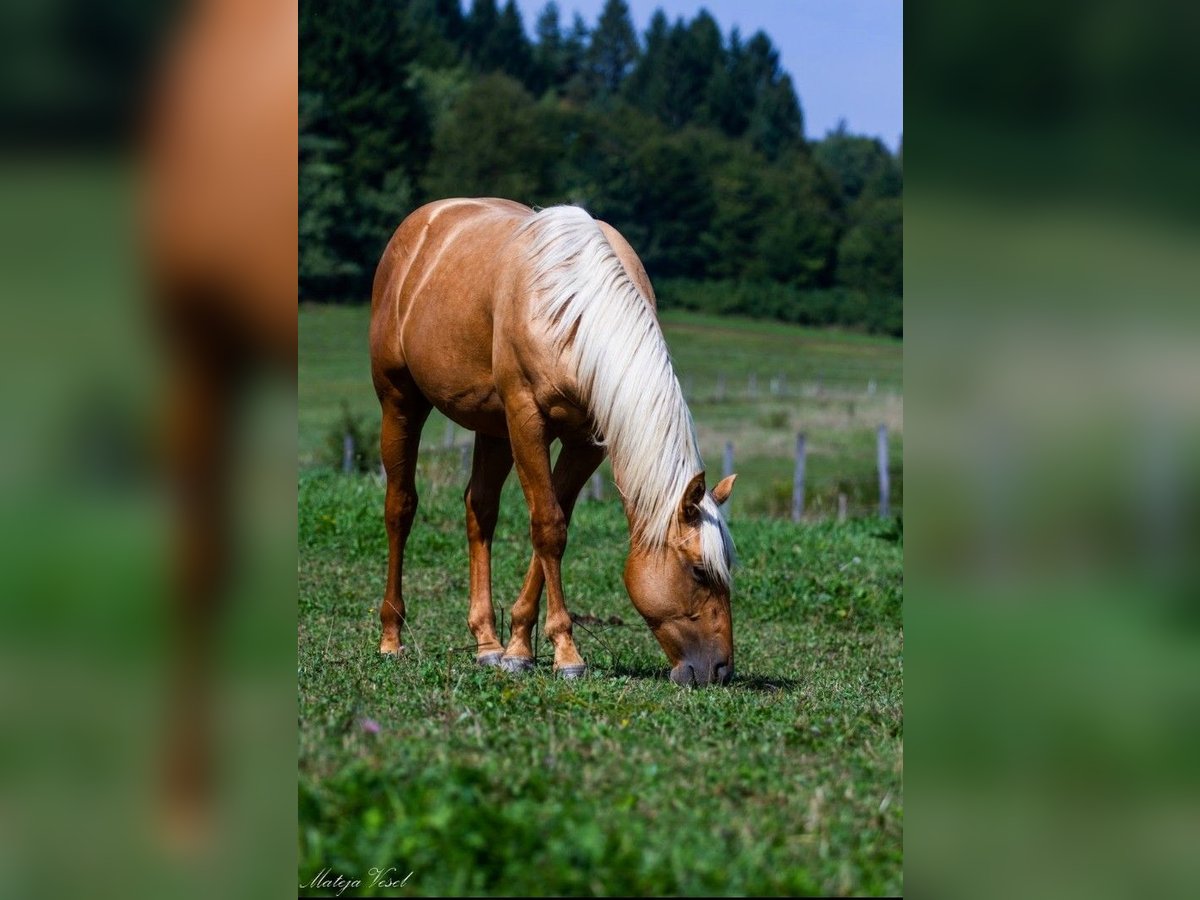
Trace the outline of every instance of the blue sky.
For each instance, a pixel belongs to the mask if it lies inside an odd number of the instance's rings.
[[[708,8],[725,34],[736,24],[745,38],[760,29],[766,32],[780,52],[782,67],[791,74],[803,111],[807,137],[820,138],[844,117],[851,131],[880,137],[894,151],[902,132],[902,36],[903,0],[708,0],[704,3],[685,0],[627,0],[639,36],[643,35],[654,10],[661,7],[671,21],[680,16],[690,20],[702,8]],[[564,28],[577,10],[590,26],[594,26],[605,0],[557,0]],[[546,0],[517,0],[529,32]]]

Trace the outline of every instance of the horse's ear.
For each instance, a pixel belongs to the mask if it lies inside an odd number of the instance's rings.
[[[720,481],[713,489],[712,493],[715,500],[718,505],[723,505],[728,499],[733,489],[737,474],[731,474]]]
[[[686,488],[681,502],[680,513],[681,520],[686,524],[691,525],[698,524],[701,517],[700,506],[705,494],[705,473],[702,471],[693,477]]]

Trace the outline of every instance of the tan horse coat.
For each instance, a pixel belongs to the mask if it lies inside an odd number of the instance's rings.
[[[521,204],[499,199],[455,199],[435,202],[416,211],[401,224],[382,255],[373,289],[370,346],[373,381],[382,406],[381,451],[388,479],[385,513],[389,542],[388,578],[381,610],[381,653],[402,651],[404,546],[417,508],[414,474],[421,427],[433,406],[476,435],[471,479],[465,495],[471,578],[469,625],[477,640],[479,661],[515,670],[532,666],[531,634],[544,585],[548,595],[546,633],[554,645],[554,668],[566,677],[581,674],[585,665],[574,643],[562,586],[561,565],[573,503],[610,446],[631,529],[631,551],[624,576],[631,598],[654,632],[681,683],[725,682],[732,676],[732,626],[727,575],[731,548],[715,508],[732,490],[732,476],[707,495],[691,422],[653,315],[654,291],[636,254],[615,230],[570,207],[536,213]],[[501,487],[514,461],[529,508],[534,557],[512,613],[512,637],[505,648],[496,634],[491,594],[490,553]],[[636,421],[626,376],[645,377],[657,404]],[[552,471],[549,448],[555,438],[563,449]],[[618,338],[633,320],[641,325],[623,342]],[[631,370],[615,372],[611,363],[623,359]]]

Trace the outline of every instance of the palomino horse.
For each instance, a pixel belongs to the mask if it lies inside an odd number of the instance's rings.
[[[726,683],[734,672],[729,580],[733,544],[717,506],[729,497],[735,475],[707,491],[695,431],[656,318],[654,293],[637,255],[616,231],[575,206],[539,210],[501,199],[450,199],[427,204],[403,221],[384,251],[373,285],[370,349],[373,380],[382,408],[381,451],[387,478],[385,515],[390,550],[379,652],[400,654],[405,607],[401,586],[404,550],[418,504],[414,479],[420,431],[432,407],[476,434],[471,475],[465,496],[470,565],[469,626],[477,641],[477,661],[516,672],[533,667],[531,636],[544,586],[549,597],[545,632],[554,645],[554,668],[562,677],[578,677],[586,668],[573,640],[560,574],[568,525],[579,492],[608,451],[631,531],[631,547],[624,575],[627,591],[670,660],[672,680],[680,684]],[[491,595],[490,551],[502,486],[514,462],[530,512],[533,559],[511,614],[512,632],[507,648],[497,638]],[[552,471],[549,449],[556,437],[563,445]]]
[[[291,0],[193,0],[174,34],[157,75],[144,133],[144,251],[155,316],[170,364],[165,411],[169,420],[167,458],[175,495],[174,608],[167,788],[172,836],[189,839],[211,811],[218,623],[232,572],[231,513],[236,506],[230,476],[236,448],[236,411],[254,369],[262,365],[295,379],[297,338],[297,5]]]

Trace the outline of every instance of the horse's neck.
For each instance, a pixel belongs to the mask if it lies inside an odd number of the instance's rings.
[[[574,379],[584,387],[582,398],[610,452],[619,489],[635,520],[635,529],[647,528],[654,541],[664,538],[672,511],[688,480],[699,471],[693,424],[670,364],[669,353],[653,309],[636,282],[630,278],[601,228],[583,210],[555,206],[528,219],[530,273],[527,278],[539,300],[535,314],[547,322],[546,333],[557,353],[571,355]]]
[[[614,481],[621,497],[631,536],[631,540],[635,541],[654,525],[642,518],[642,513],[630,499],[634,493],[634,486],[631,482],[631,473],[634,469],[633,461],[612,459]],[[690,435],[675,435],[675,440],[671,440],[671,432],[666,430],[656,430],[652,433],[658,438],[657,444],[649,451],[653,459],[687,459],[690,465],[700,465],[692,459],[698,456],[698,452],[690,443]],[[658,477],[650,479],[646,487],[656,494],[672,491],[675,486],[674,469],[667,466],[655,466],[648,470]],[[676,501],[681,498],[671,498]]]
[[[637,513],[630,504],[623,501],[622,506],[627,523],[629,544],[631,548],[653,546],[654,542],[650,539],[651,529],[648,523],[640,519]],[[620,488],[618,483],[618,492]]]

